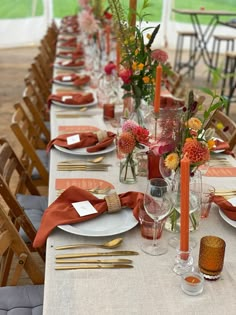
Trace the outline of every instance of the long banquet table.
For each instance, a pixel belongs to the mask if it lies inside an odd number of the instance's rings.
[[[169,247],[168,253],[162,256],[149,256],[140,250],[141,239],[140,230],[138,225],[134,228],[120,235],[124,240],[119,250],[134,250],[139,252],[138,256],[124,257],[132,259],[134,268],[130,269],[65,270],[55,270],[55,246],[64,244],[83,243],[102,243],[113,238],[113,236],[97,237],[81,236],[66,232],[59,228],[55,229],[50,235],[47,240],[45,286],[43,315],[63,315],[68,314],[91,315],[97,314],[106,315],[127,315],[136,314],[140,315],[155,314],[235,314],[236,308],[236,302],[234,294],[236,290],[236,252],[235,248],[236,232],[235,228],[223,220],[219,213],[218,208],[215,204],[211,209],[210,216],[206,219],[201,221],[199,229],[191,235],[197,241],[197,245],[193,252],[195,267],[197,265],[200,237],[207,235],[216,235],[223,238],[226,242],[226,250],[224,268],[220,280],[210,282],[206,280],[203,293],[198,296],[188,296],[180,289],[180,276],[176,275],[172,270],[175,258],[175,249]],[[128,185],[119,183],[119,161],[116,157],[115,151],[106,154],[105,161],[112,164],[108,172],[57,171],[57,162],[77,158],[77,156],[64,153],[53,148],[50,155],[51,162],[50,167],[49,204],[55,200],[57,196],[55,185],[55,180],[59,178],[94,178],[106,180],[114,185],[117,193],[133,190],[143,192],[147,181],[146,177],[139,177],[136,184]],[[67,118],[59,118],[57,114],[70,113],[75,113],[76,109],[69,109],[52,104],[51,109],[51,138],[58,136],[58,127],[62,125],[66,126],[93,125],[103,129],[116,130],[108,123],[104,123],[102,116],[102,108],[89,108],[86,112],[77,111],[81,117]],[[208,182],[221,189],[236,188],[236,177],[205,177],[204,181]],[[167,243],[172,234],[164,230],[161,240]],[[99,251],[95,249],[75,249],[68,252]],[[236,167],[236,163],[232,157],[228,157]]]

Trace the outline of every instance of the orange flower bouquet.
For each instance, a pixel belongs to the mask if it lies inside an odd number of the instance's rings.
[[[120,162],[120,181],[124,183],[133,183],[137,181],[136,174],[137,161],[134,158],[134,154],[135,148],[143,148],[148,145],[149,139],[149,131],[145,128],[139,125],[135,122],[131,120],[126,120],[122,127],[122,131],[118,139],[118,151],[125,156]]]

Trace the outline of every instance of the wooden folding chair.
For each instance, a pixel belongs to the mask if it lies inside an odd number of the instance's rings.
[[[31,253],[20,236],[14,225],[11,221],[9,216],[5,212],[5,211],[0,204],[0,266],[1,264],[0,273],[0,282],[2,287],[0,287],[0,314],[5,314],[9,312],[16,314],[28,314],[30,308],[36,314],[42,314],[43,303],[44,275],[39,265],[33,257]],[[17,286],[23,271],[25,271],[33,284],[22,286]],[[9,261],[8,256],[9,254],[15,258],[11,260],[11,265],[9,268]]]
[[[40,108],[38,105],[38,101],[37,97],[34,93],[34,91],[29,83],[27,85],[24,90],[23,95],[24,104],[25,104],[30,114],[32,123],[38,130],[40,135],[40,139],[41,137],[46,144],[50,141],[50,125],[49,121],[45,121],[44,118],[44,113]]]
[[[236,123],[228,116],[221,110],[217,109],[210,118],[205,127],[205,129],[210,128],[214,128],[215,130],[216,135],[223,140],[229,143],[229,150],[233,150],[236,143]]]
[[[23,164],[28,171],[30,175],[36,186],[48,186],[48,180],[49,176],[48,173],[48,169],[49,157],[45,149],[45,144],[40,137],[40,133],[36,130],[30,121],[22,107],[18,102],[15,106],[15,111],[13,114],[12,121],[10,126],[21,145],[22,149],[21,160]]]
[[[41,196],[39,190],[36,188],[26,170],[9,143],[5,138],[1,137],[0,140],[0,187],[1,201],[12,221],[29,247],[29,248],[33,250],[32,245],[43,214],[48,205],[48,200],[46,196]],[[37,250],[42,259],[45,260],[45,248],[39,248]]]

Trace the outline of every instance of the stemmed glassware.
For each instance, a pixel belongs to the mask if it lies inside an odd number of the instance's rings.
[[[159,226],[160,222],[166,218],[170,213],[172,209],[173,205],[173,198],[171,194],[171,187],[168,182],[164,179],[160,178],[153,178],[148,182],[145,194],[144,195],[144,208],[147,214],[154,220],[153,231],[153,240],[152,244],[144,245],[141,247],[144,252],[155,256],[164,254],[167,252],[167,248],[161,246],[158,241],[157,236]]]

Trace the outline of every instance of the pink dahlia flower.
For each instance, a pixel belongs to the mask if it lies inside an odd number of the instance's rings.
[[[98,21],[97,21],[92,13],[84,10],[84,11],[81,12],[79,16],[79,21],[80,27],[82,32],[84,32],[88,34],[93,34],[97,32],[98,30]]]
[[[164,51],[160,49],[155,49],[157,50],[153,50],[151,54],[152,59],[157,60],[159,62],[164,64],[168,59],[168,54]]]

